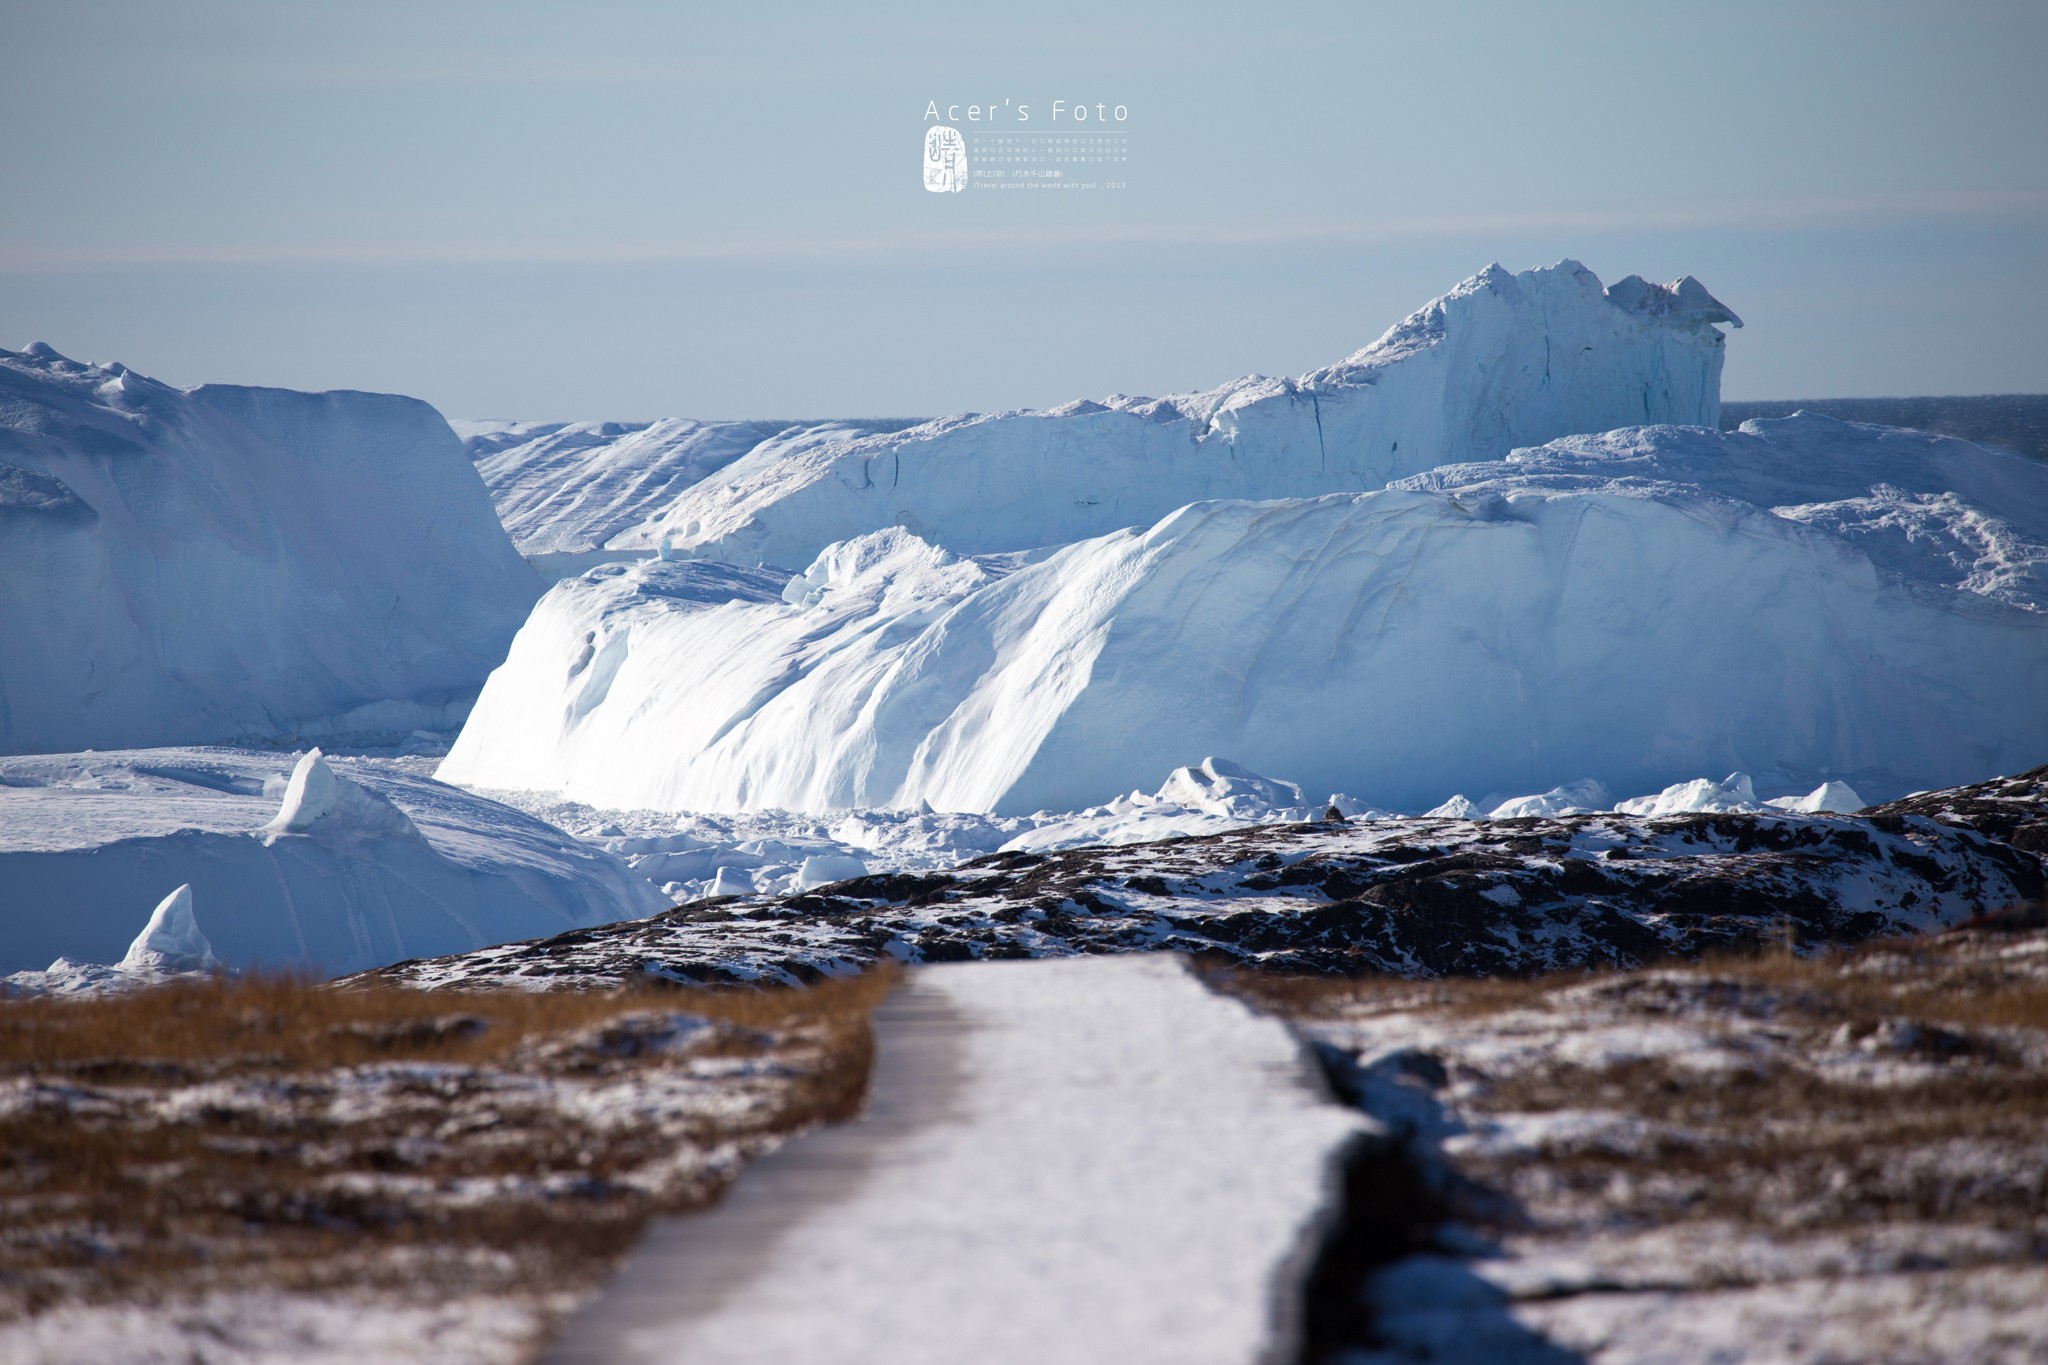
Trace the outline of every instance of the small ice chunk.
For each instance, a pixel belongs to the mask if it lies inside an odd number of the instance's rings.
[[[1243,818],[1305,804],[1299,785],[1265,777],[1227,759],[1209,756],[1199,764],[1175,768],[1155,795],[1157,800],[1213,814]]]
[[[861,859],[849,855],[823,854],[804,857],[796,879],[800,890],[808,890],[824,885],[866,875],[867,869]]]
[[[752,876],[747,870],[727,865],[718,867],[713,880],[704,894],[710,897],[754,895],[756,889]]]
[[[422,837],[410,819],[385,797],[334,771],[317,746],[300,758],[287,785],[278,814],[257,832],[267,844],[286,834],[366,837],[385,836]]]
[[[156,906],[143,930],[133,941],[118,965],[122,971],[154,973],[198,972],[214,970],[220,966],[209,942],[196,923],[190,884],[180,885]]]
[[[1745,773],[1735,772],[1718,782],[1701,778],[1668,786],[1657,795],[1633,798],[1616,803],[1614,810],[1639,817],[1699,812],[1758,812],[1765,808],[1757,800],[1750,777]]]
[[[1813,814],[1824,813],[1849,814],[1862,809],[1866,803],[1847,783],[1831,779],[1803,797],[1787,797],[1775,798],[1766,803],[1770,807],[1791,813]]]
[[[1496,805],[1489,813],[1489,818],[1553,817],[1606,811],[1613,807],[1614,799],[1610,791],[1597,780],[1588,778],[1561,785],[1541,794],[1513,798]]]
[[[1445,818],[1467,820],[1482,818],[1483,812],[1477,804],[1462,794],[1454,794],[1449,799],[1425,813],[1425,817]]]

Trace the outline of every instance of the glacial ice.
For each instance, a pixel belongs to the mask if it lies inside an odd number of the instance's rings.
[[[1737,772],[1720,781],[1702,778],[1670,785],[1656,795],[1628,799],[1615,804],[1612,808],[1624,814],[1655,816],[1679,813],[1702,812],[1756,813],[1767,809],[1757,799],[1749,774]],[[1785,809],[1799,809],[1790,805]]]
[[[0,993],[71,995],[124,991],[159,984],[174,978],[208,976],[224,967],[196,922],[190,884],[181,884],[158,903],[141,931],[116,963],[82,962],[59,956],[45,970],[15,972],[0,980]]]
[[[157,905],[141,933],[135,938],[117,965],[124,970],[145,973],[178,973],[210,971],[220,965],[209,941],[199,929],[194,915],[191,885],[182,883]]]
[[[287,783],[281,807],[275,817],[258,831],[267,846],[288,835],[323,836],[330,840],[388,837],[419,839],[422,835],[410,819],[389,799],[334,771],[317,746],[299,758]]]
[[[651,543],[641,536],[633,550],[608,550],[612,541],[663,515],[683,491],[751,452],[768,461],[818,444],[901,430],[916,423],[907,419],[794,423],[778,421],[701,421],[677,418],[651,422],[451,422],[480,473],[519,552],[551,579],[610,560],[638,557]]]
[[[1857,792],[1845,782],[1831,779],[1804,796],[1772,798],[1764,803],[1772,808],[1798,814],[1812,814],[1825,813],[1848,814],[1861,810],[1867,804]]]
[[[1614,796],[1599,780],[1587,778],[1559,785],[1543,793],[1509,799],[1496,804],[1487,814],[1490,819],[1547,818],[1604,811],[1614,808]]]
[[[671,902],[609,854],[508,807],[386,765],[305,754],[285,779],[291,755],[247,750],[182,748],[0,758],[0,974],[26,973],[12,984],[35,989],[67,989],[101,982],[110,969],[78,966],[124,962],[143,952],[185,957],[210,951],[228,968],[286,967],[336,973],[654,913]],[[159,901],[167,884],[189,886],[187,895],[165,900],[141,938],[131,941],[140,907]],[[65,970],[36,971],[61,958]]]
[[[860,858],[843,854],[816,854],[805,857],[798,871],[797,884],[799,890],[809,890],[836,882],[866,875],[868,869]]]
[[[1539,792],[1591,776],[1613,791],[1654,792],[1714,771],[1844,780],[1881,797],[2027,767],[2048,746],[2048,468],[1960,441],[1799,416],[1723,433],[1696,427],[1633,427],[1427,472],[1368,493],[1185,506],[1155,524],[1027,553],[966,556],[896,527],[829,547],[797,579],[703,562],[613,564],[557,585],[533,612],[439,772],[445,780],[628,808],[811,811],[878,806],[1014,813],[1087,808],[1205,752],[1390,809],[1423,810],[1450,792]]]
[[[1306,496],[1367,489],[1441,464],[1499,458],[1514,447],[1634,423],[1717,423],[1724,338],[1713,323],[1739,321],[1690,277],[1665,287],[1631,277],[1608,290],[1577,261],[1513,274],[1495,264],[1424,307],[1348,358],[1292,380],[1254,375],[1202,393],[1080,401],[1050,410],[957,416],[870,435],[768,443],[681,492],[662,513],[629,530],[603,520],[609,550],[652,549],[667,542],[686,555],[746,564],[806,565],[826,546],[895,525],[958,554],[983,554],[1056,545],[1153,522],[1186,503],[1217,498]],[[533,498],[506,489],[507,474],[492,474],[517,535],[534,536],[525,519]]]
[[[0,754],[137,745],[452,728],[543,586],[513,550],[461,445],[433,408],[411,398],[352,392],[313,393],[219,385],[177,390],[119,366],[81,365],[41,345],[0,354]]]

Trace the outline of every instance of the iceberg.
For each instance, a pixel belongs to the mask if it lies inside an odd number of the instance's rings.
[[[117,966],[126,971],[155,974],[200,973],[211,971],[220,965],[210,943],[196,925],[190,884],[181,884],[156,906],[143,930],[131,944]]]
[[[1768,807],[1796,814],[1853,814],[1865,808],[1866,804],[1858,793],[1846,783],[1831,779],[1804,796],[1773,798],[1764,803]]]
[[[334,974],[654,913],[672,902],[611,855],[503,805],[385,765],[305,754],[285,777],[290,755],[231,749],[173,748],[0,758],[0,974],[24,974],[12,984],[26,989],[67,989],[110,979],[226,967],[284,969]],[[160,901],[141,937],[133,937],[137,907]]]
[[[1486,816],[1490,819],[1551,818],[1604,811],[1614,808],[1614,799],[1610,791],[1598,780],[1587,778],[1559,785],[1543,793],[1510,799],[1496,803]]]
[[[634,528],[609,531],[608,549],[650,551],[667,544],[686,556],[800,568],[828,545],[896,525],[956,553],[975,555],[1057,545],[1155,521],[1184,504],[1208,499],[1294,497],[1367,489],[1442,464],[1500,458],[1516,447],[1637,422],[1717,425],[1724,338],[1715,323],[1741,324],[1691,276],[1665,287],[1632,276],[1608,289],[1580,263],[1512,273],[1495,264],[1433,301],[1345,360],[1292,379],[1251,376],[1208,391],[1151,398],[1116,395],[1052,409],[955,416],[897,430],[833,437],[814,432],[765,444],[680,492],[665,510]],[[525,501],[500,495],[520,535]]]
[[[1702,778],[1668,786],[1656,795],[1628,799],[1614,804],[1613,809],[1624,814],[1648,816],[1701,812],[1756,813],[1767,808],[1757,800],[1752,780],[1748,774],[1737,772],[1720,781]],[[1811,813],[1816,808],[1792,804],[1780,808]]]
[[[213,384],[180,391],[123,367],[79,364],[40,344],[0,353],[0,753],[453,729],[544,586],[514,551],[460,442],[432,407],[411,398],[352,392],[306,393]]]
[[[1567,438],[1495,460],[1432,470],[1369,493],[1189,504],[1153,524],[1037,551],[967,556],[895,527],[831,546],[797,576],[690,561],[610,565],[555,585],[520,632],[438,774],[461,784],[554,792],[601,807],[711,810],[909,808],[1015,813],[1086,808],[1208,752],[1387,809],[1425,810],[1449,791],[1540,792],[1593,775],[1609,790],[1656,792],[1711,771],[1827,776],[1885,796],[2026,768],[2048,746],[2048,468],[2008,453],[1920,434],[1797,416],[1732,431],[1656,425]]]

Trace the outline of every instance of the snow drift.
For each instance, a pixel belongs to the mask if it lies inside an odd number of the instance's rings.
[[[652,548],[666,541],[685,554],[748,564],[804,565],[829,544],[895,525],[958,553],[980,554],[1064,543],[1155,520],[1185,503],[1214,498],[1303,496],[1364,489],[1441,464],[1499,458],[1516,446],[1634,423],[1717,423],[1724,338],[1713,324],[1740,321],[1690,277],[1662,287],[1631,276],[1609,289],[1576,261],[1516,274],[1492,265],[1343,361],[1292,380],[1252,376],[1210,391],[1152,399],[1116,395],[1046,411],[951,417],[903,430],[855,438],[770,442],[682,493],[660,517],[605,541],[613,549]],[[515,534],[528,534],[514,509]]]
[[[212,957],[231,967],[296,967],[336,973],[653,913],[670,902],[608,854],[504,806],[392,768],[307,753],[293,766],[289,755],[222,749],[156,749],[0,759],[0,974],[31,971],[38,989],[97,983],[110,975],[185,970]],[[61,956],[65,969],[41,972]]]
[[[452,727],[543,586],[514,552],[460,443],[432,407],[411,398],[351,392],[313,393],[214,385],[179,391],[116,365],[85,366],[40,345],[0,354],[0,752],[50,752],[172,742]]]
[[[1636,427],[1431,472],[1375,492],[1282,501],[1196,503],[1153,524],[1042,552],[964,557],[894,528],[829,548],[799,578],[698,562],[613,565],[559,585],[536,607],[439,773],[450,782],[556,791],[596,805],[712,810],[916,805],[961,810],[1072,810],[1132,789],[1204,752],[1392,809],[1425,809],[1453,791],[1540,792],[1592,776],[1613,791],[1654,792],[1709,772],[1773,773],[1786,791],[1836,777],[1877,798],[2026,767],[2048,746],[2048,467],[1959,441],[1806,417],[1747,424],[1738,434],[1688,427]]]

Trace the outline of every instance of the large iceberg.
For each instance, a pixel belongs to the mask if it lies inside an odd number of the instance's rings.
[[[1191,501],[1239,497],[1295,497],[1365,489],[1442,464],[1502,457],[1513,447],[1635,423],[1717,423],[1724,338],[1715,323],[1741,323],[1690,276],[1666,287],[1631,276],[1608,289],[1579,263],[1517,273],[1494,265],[1418,311],[1348,359],[1293,379],[1249,377],[1210,391],[1151,399],[1119,395],[1045,411],[951,417],[898,431],[846,438],[769,442],[684,491],[659,515],[604,542],[613,550],[670,545],[683,554],[747,564],[805,565],[826,545],[896,525],[957,553],[980,554],[1060,544],[1155,520]]]
[[[0,758],[0,974],[29,972],[14,984],[42,989],[94,983],[110,971],[78,965],[116,963],[125,971],[193,969],[193,963],[338,973],[654,913],[671,902],[611,855],[515,810],[384,764],[327,757],[315,749],[299,757],[245,750],[186,748]]]
[[[965,557],[897,527],[831,546],[799,577],[704,563],[615,564],[554,587],[522,630],[439,773],[456,783],[556,791],[597,805],[717,810],[915,805],[1004,812],[1080,808],[1131,790],[1198,753],[1221,753],[1315,791],[1346,791],[1380,807],[1423,810],[1451,791],[1540,792],[1592,776],[1614,791],[1653,792],[1708,772],[1776,773],[1788,787],[1836,777],[1877,798],[2023,768],[2048,753],[2048,468],[1961,441],[1803,417],[1748,424],[1738,433],[1659,425],[1565,439],[1496,460],[1437,469],[1370,493],[1187,505],[1154,524],[1038,551]]]
[[[514,551],[460,442],[431,406],[410,398],[353,392],[311,393],[213,384],[180,391],[122,367],[74,363],[42,344],[0,353],[0,753],[453,727],[544,586]]]

